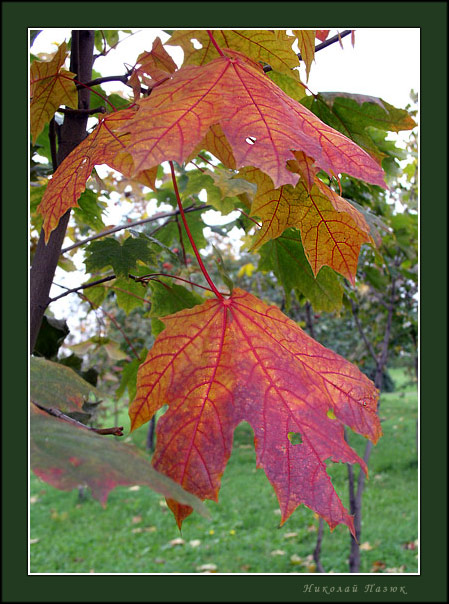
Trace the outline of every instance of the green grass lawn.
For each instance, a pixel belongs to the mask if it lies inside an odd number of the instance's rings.
[[[112,491],[105,509],[88,495],[81,500],[77,490],[70,492],[58,491],[31,474],[31,547],[31,573],[192,573],[208,571],[226,573],[306,573],[314,570],[311,558],[316,542],[318,520],[308,508],[300,506],[283,526],[279,529],[279,510],[274,492],[262,470],[256,470],[252,430],[248,424],[241,424],[235,432],[233,453],[223,477],[219,503],[206,502],[213,519],[207,520],[195,513],[184,522],[181,535],[162,496],[145,487],[119,487]],[[396,385],[395,392],[382,395],[380,413],[384,434],[373,450],[369,464],[369,477],[363,498],[362,553],[361,572],[417,572],[418,503],[416,430],[417,404],[416,388],[401,369],[390,371]],[[347,527],[339,526],[331,534],[326,523],[321,558],[326,572],[348,572],[349,533]],[[330,463],[329,469],[335,489],[348,508],[346,465]],[[132,434],[132,440],[143,448],[147,429],[143,427]],[[351,444],[363,455],[364,439],[351,434]]]

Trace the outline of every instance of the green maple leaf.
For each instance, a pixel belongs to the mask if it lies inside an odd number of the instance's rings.
[[[86,270],[91,273],[111,265],[117,276],[127,276],[131,270],[135,268],[138,260],[151,264],[154,260],[154,254],[152,250],[150,241],[144,237],[134,238],[129,236],[124,242],[122,246],[116,238],[109,237],[98,241],[94,241],[86,250],[87,255],[85,260]]]
[[[152,281],[150,285],[152,291],[151,298],[152,305],[150,315],[152,318],[152,332],[155,337],[166,327],[159,318],[175,313],[186,308],[191,308],[198,304],[204,303],[204,299],[196,293],[191,291],[184,287],[176,284],[168,285],[160,282]]]
[[[373,156],[380,160],[386,156],[385,150],[372,132],[373,128],[386,132],[398,132],[402,130],[409,130],[416,126],[415,122],[406,110],[398,109],[380,98],[363,95],[335,92],[324,92],[317,95],[304,97],[300,103],[308,108],[327,124],[356,142],[360,146]]]
[[[260,249],[260,255],[259,270],[266,271],[272,270],[284,288],[289,306],[291,290],[293,290],[302,294],[309,299],[315,310],[332,311],[341,307],[343,290],[337,275],[330,267],[323,266],[315,278],[313,272],[305,255],[299,232],[295,229],[288,229],[281,236],[266,243]]]

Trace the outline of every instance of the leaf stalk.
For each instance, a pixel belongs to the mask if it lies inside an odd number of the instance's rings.
[[[182,204],[179,193],[173,162],[169,161],[173,185],[178,206],[184,226],[190,241],[191,245],[196,257],[201,270],[203,274],[210,286],[212,290],[218,299],[224,299],[222,294],[218,290],[209,275],[202,260],[191,233],[187,222]]]

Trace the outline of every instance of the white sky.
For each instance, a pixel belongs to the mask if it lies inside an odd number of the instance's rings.
[[[410,90],[419,91],[420,49],[420,28],[358,28],[355,33],[355,48],[351,43],[351,35],[342,39],[343,49],[336,43],[316,53],[315,61],[312,65],[307,85],[312,92],[337,91],[363,94],[379,97],[399,108],[405,108],[410,100]],[[125,65],[133,65],[141,52],[151,50],[153,40],[158,35],[164,43],[170,37],[159,29],[145,29],[137,30],[124,26],[119,29],[132,29],[135,35],[120,34],[122,42],[105,57],[100,57],[95,61],[94,69],[103,76],[124,74],[126,70]],[[47,53],[54,53],[58,44],[70,38],[71,29],[49,28],[42,31],[37,37],[31,49],[32,54]],[[83,272],[65,273],[58,269],[56,281],[74,287],[83,282]],[[68,296],[52,305],[51,309],[58,318],[67,316]],[[116,82],[101,85],[109,93],[122,90],[130,96],[130,89]],[[179,67],[182,62],[183,54],[181,48],[166,46],[167,50],[173,57]],[[105,224],[120,224],[121,218],[113,212],[112,207]],[[51,297],[61,293],[62,289],[53,287]],[[216,222],[217,213],[211,211],[211,222]],[[305,82],[305,68],[301,66],[300,75]],[[329,38],[338,31],[331,28]],[[76,264],[82,268],[81,257]],[[351,25],[339,30],[351,29]],[[228,222],[232,214],[226,220],[217,222]],[[129,214],[129,204],[125,204]],[[64,245],[70,245],[70,240]]]
[[[355,48],[351,44],[350,35],[342,39],[343,49],[336,43],[316,53],[315,62],[312,66],[308,86],[313,92],[338,91],[365,94],[380,97],[396,107],[403,108],[409,101],[409,89],[419,90],[420,46],[420,28],[358,28],[355,33]],[[124,73],[124,63],[133,64],[140,52],[151,49],[152,42],[155,36],[159,35],[164,43],[169,36],[158,29],[133,29],[137,33],[125,39],[108,56],[97,59],[93,67],[104,76]],[[32,47],[32,53],[47,52],[54,52],[55,48],[53,42],[59,44],[70,37],[71,29],[49,28],[40,33]],[[182,58],[182,51],[176,47],[166,47],[179,65]],[[109,85],[109,89],[116,90],[120,88],[119,84],[114,83]],[[332,28],[329,37],[338,31]],[[305,78],[304,70],[300,74]],[[349,26],[340,30],[352,28]]]

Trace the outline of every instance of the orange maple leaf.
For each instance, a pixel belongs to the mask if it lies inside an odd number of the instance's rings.
[[[253,250],[272,239],[277,238],[290,226],[300,229],[304,250],[315,276],[324,264],[329,266],[341,274],[354,284],[361,244],[374,242],[370,234],[370,227],[362,214],[352,205],[338,195],[316,177],[311,188],[302,178],[295,187],[288,185],[275,189],[270,178],[259,170],[247,168],[240,172],[244,178],[257,184],[257,191],[251,207],[251,215],[262,219],[262,228],[257,232]]]
[[[231,147],[237,168],[254,165],[269,175],[276,187],[286,184],[295,185],[299,177],[287,169],[286,161],[294,159],[293,150],[302,151],[315,160],[315,165],[331,174],[345,173],[384,187],[383,170],[367,153],[346,137],[326,125],[302,105],[288,96],[266,76],[258,64],[236,51],[224,50],[227,55],[200,66],[187,66],[173,74],[172,78],[155,89],[150,97],[139,100],[139,110],[132,119],[121,127],[121,132],[130,132],[131,138],[126,150],[133,156],[136,171],[152,168],[163,161],[169,160],[182,163],[194,150],[214,124],[219,124]]]
[[[217,500],[222,475],[231,452],[234,428],[242,421],[247,421],[254,430],[257,466],[263,468],[277,495],[281,511],[281,525],[285,522],[300,503],[304,504],[322,516],[332,528],[344,522],[354,534],[353,520],[341,502],[326,471],[326,460],[357,463],[366,471],[366,465],[344,440],[343,423],[376,443],[381,434],[380,423],[376,413],[378,393],[371,381],[353,365],[315,341],[276,307],[267,305],[247,292],[236,288],[229,299],[210,300],[201,305],[163,318],[166,328],[159,336],[138,371],[136,396],[129,409],[132,431],[145,423],[166,403],[169,407],[157,424],[157,446],[153,460],[154,467],[200,498]],[[179,528],[192,509],[169,499],[168,503],[175,515]],[[291,444],[290,433],[300,434],[301,444]]]
[[[145,51],[138,56],[135,67],[131,76],[127,83],[133,88],[135,101],[140,97],[140,84],[139,77],[143,79],[141,80],[151,88],[157,80],[159,81],[176,71],[177,67],[171,56],[166,51],[159,37],[154,40],[151,52]],[[150,76],[150,80],[145,76]]]
[[[67,46],[64,41],[50,61],[32,61],[30,72],[30,128],[34,144],[45,126],[51,119],[60,105],[66,105],[73,108],[78,108],[78,94],[74,80],[75,74],[62,68],[68,54]]]
[[[133,117],[134,111],[130,109],[126,109],[105,116],[90,135],[85,139],[66,157],[57,169],[49,183],[37,210],[44,217],[43,226],[45,233],[45,241],[47,242],[51,233],[57,226],[60,219],[68,209],[78,205],[78,200],[83,191],[95,165],[106,164],[128,177],[135,171],[132,158],[125,150],[129,137],[122,134],[114,134],[114,128]],[[151,170],[141,171],[135,178],[147,186],[154,188],[157,169],[157,165]]]

